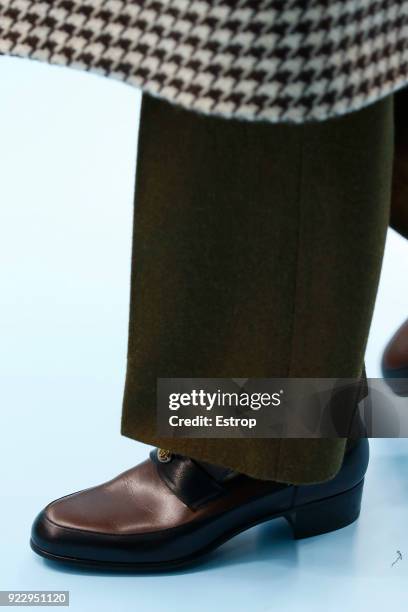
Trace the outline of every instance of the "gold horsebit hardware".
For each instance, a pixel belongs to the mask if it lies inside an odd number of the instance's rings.
[[[168,450],[159,448],[158,450],[157,448],[157,458],[159,462],[163,463],[167,463],[171,461],[172,457],[172,453]]]

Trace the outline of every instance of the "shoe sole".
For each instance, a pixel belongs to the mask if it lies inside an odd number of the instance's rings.
[[[346,527],[358,519],[360,512],[362,495],[364,483],[364,479],[353,488],[341,493],[315,502],[311,502],[287,512],[282,512],[260,517],[252,522],[231,530],[216,540],[192,554],[181,558],[155,562],[107,562],[99,560],[90,560],[53,554],[41,548],[31,539],[30,544],[33,551],[46,559],[72,566],[96,569],[139,572],[155,572],[176,570],[197,563],[214,550],[237,535],[257,525],[279,518],[285,518],[291,526],[295,539],[301,539],[331,532]]]

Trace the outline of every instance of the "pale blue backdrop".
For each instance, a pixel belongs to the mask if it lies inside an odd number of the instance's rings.
[[[130,87],[98,77],[16,59],[0,58],[0,259],[1,263],[0,350],[0,589],[69,589],[72,611],[98,611],[165,610],[171,612],[306,610],[384,610],[406,605],[408,560],[408,445],[406,440],[374,441],[361,521],[339,532],[299,542],[291,540],[284,520],[256,528],[227,544],[202,566],[171,575],[151,576],[111,575],[60,569],[35,556],[28,547],[29,526],[36,512],[51,499],[107,479],[146,457],[147,447],[121,437],[119,431],[126,351],[133,191],[140,94]],[[367,353],[368,375],[379,375],[379,356],[389,336],[408,314],[408,246],[394,233],[390,231],[378,301]],[[404,558],[392,567],[398,549]]]

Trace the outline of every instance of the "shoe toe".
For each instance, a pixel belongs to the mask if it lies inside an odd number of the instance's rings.
[[[38,514],[34,521],[32,526],[30,543],[33,550],[43,556],[58,559],[92,559],[98,534],[93,530],[91,525],[92,513],[84,512],[83,501],[87,499],[87,492],[80,492],[59,499],[51,503]],[[89,524],[84,519],[88,519]]]
[[[70,536],[74,530],[69,529],[50,520],[47,508],[39,513],[35,519],[32,526],[30,544],[34,551],[45,556],[49,556],[62,557],[67,555],[67,544],[70,540]]]

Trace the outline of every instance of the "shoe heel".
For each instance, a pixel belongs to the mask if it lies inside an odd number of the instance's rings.
[[[287,519],[292,528],[295,539],[299,539],[327,533],[344,527],[352,523],[359,517],[360,511],[364,480],[348,491],[320,501],[308,504],[301,508],[295,510],[286,516]]]

